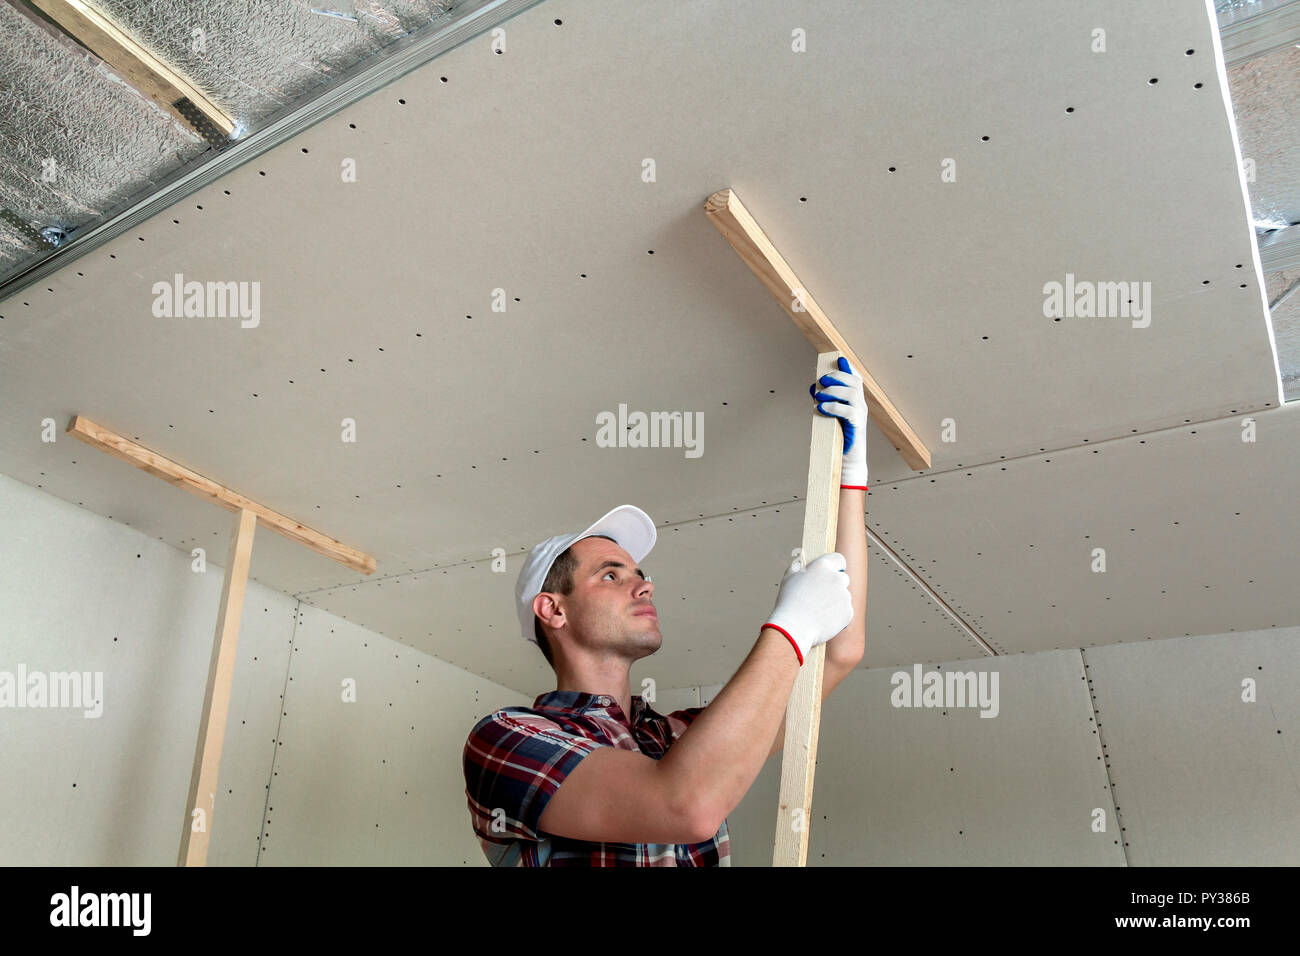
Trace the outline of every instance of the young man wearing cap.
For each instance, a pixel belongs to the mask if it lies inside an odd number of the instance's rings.
[[[811,647],[826,643],[823,700],[861,659],[865,645],[866,546],[864,520],[867,409],[860,376],[841,358],[839,371],[809,388],[819,413],[840,419],[844,441],[836,551],[786,571],[774,608],[745,661],[707,708],[695,707],[660,715],[629,688],[630,665],[658,650],[662,642],[652,598],[655,586],[638,566],[655,544],[656,532],[650,516],[628,504],[614,509],[581,532],[555,536],[537,545],[526,558],[515,588],[522,637],[539,645],[556,672],[557,690],[537,697],[532,707],[505,707],[476,722],[465,746],[463,761],[472,826],[493,866],[730,866],[726,815],[740,802],[769,757],[783,746],[785,708],[796,677]]]

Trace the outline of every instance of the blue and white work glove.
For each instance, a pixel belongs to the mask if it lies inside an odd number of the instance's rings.
[[[853,369],[847,359],[841,356],[838,361],[840,372],[821,375],[817,384],[810,386],[810,394],[817,403],[817,411],[825,416],[839,418],[844,441],[840,487],[866,490],[868,477],[866,443],[868,412],[862,378]]]
[[[814,560],[802,569],[800,557],[795,557],[782,580],[775,608],[764,627],[770,627],[785,635],[794,647],[801,667],[812,647],[828,642],[852,622],[853,609],[845,558],[840,552],[830,552]]]

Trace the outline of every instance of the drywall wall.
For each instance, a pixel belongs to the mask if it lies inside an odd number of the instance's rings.
[[[1083,654],[1131,866],[1300,865],[1300,694],[1300,628],[1291,627],[1222,635],[1089,648]]]
[[[205,574],[193,571],[191,557],[121,524],[0,474],[0,672],[99,672],[102,707],[0,707],[0,746],[6,769],[0,776],[0,865],[175,865],[224,570],[209,560]],[[315,859],[338,863],[484,863],[470,828],[458,753],[471,726],[492,708],[524,702],[522,695],[333,617],[251,582],[244,603],[208,865],[248,865]],[[356,704],[343,704],[340,689],[347,678],[356,681]],[[207,553],[225,558],[226,540],[209,543]]]
[[[998,672],[998,714],[984,719],[977,708],[905,708],[892,705],[894,667],[858,670],[849,675],[823,705],[808,865],[1189,865],[1298,865],[1300,858],[1300,716],[1294,689],[1300,679],[1300,627],[1057,650],[945,663],[942,672]],[[780,774],[780,755],[769,759],[749,792],[727,818],[735,866],[770,866]],[[1244,702],[1242,681],[1255,680],[1256,701]],[[721,688],[698,688],[705,703]],[[1104,814],[1105,833],[1092,829]]]
[[[492,683],[314,608],[301,608],[270,795],[269,824],[264,830],[261,865],[488,865],[470,824],[461,754],[471,728],[482,717],[500,707],[531,704],[534,698]],[[344,702],[343,693],[355,687],[355,703]]]
[[[893,708],[890,667],[856,670],[830,696],[823,710],[809,865],[948,864],[1234,865],[1300,863],[1299,738],[1300,627],[946,662],[937,669],[999,673],[998,717],[983,718],[973,709]],[[0,558],[0,671],[103,671],[102,717],[71,708],[0,708],[0,737],[9,772],[0,777],[0,864],[173,865],[221,582],[220,568],[194,574],[190,557],[117,523],[0,475],[0,520],[9,531]],[[481,715],[534,698],[253,584],[246,599],[209,863],[213,865],[393,864],[487,865],[470,830],[459,760],[465,736]],[[781,759],[774,757],[729,819],[735,865],[769,865]],[[659,712],[709,704],[724,684],[670,689],[656,679],[651,657],[634,671],[633,691],[653,694]],[[1090,830],[1096,807],[1106,813],[1106,834]],[[1255,703],[1241,700],[1246,679],[1254,680]]]

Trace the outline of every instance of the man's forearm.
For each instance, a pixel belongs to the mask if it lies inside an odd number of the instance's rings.
[[[801,667],[790,641],[778,632],[766,627],[736,674],[661,760],[662,770],[674,776],[673,787],[685,806],[720,825],[748,791],[774,748],[774,740],[783,727],[789,697]],[[825,645],[831,680],[824,678],[823,697],[838,683],[846,669],[854,668],[864,653],[867,562],[864,507],[865,491],[841,488],[835,550],[844,555],[854,611],[852,623]]]
[[[784,717],[788,700],[800,667],[795,650],[782,633],[765,627],[738,671],[660,761],[661,769],[672,776],[672,789],[682,797],[679,806],[689,807],[693,816],[720,824],[749,790],[769,755],[771,741]]]
[[[853,605],[853,621],[826,645],[826,660],[856,666],[865,652],[865,620],[868,568],[864,510],[866,492],[858,489],[840,489],[835,551],[844,555],[850,583],[849,587]]]

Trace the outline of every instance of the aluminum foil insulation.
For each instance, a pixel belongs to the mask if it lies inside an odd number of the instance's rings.
[[[59,229],[70,239],[156,189],[164,177],[214,148],[194,130],[125,83],[112,69],[33,10],[0,2],[0,279],[52,249],[40,241],[40,229]],[[238,132],[255,130],[309,98],[378,51],[409,34],[442,27],[449,19],[482,6],[485,0],[241,0],[198,4],[181,0],[96,0],[96,7],[153,54],[200,89],[235,119]]]

